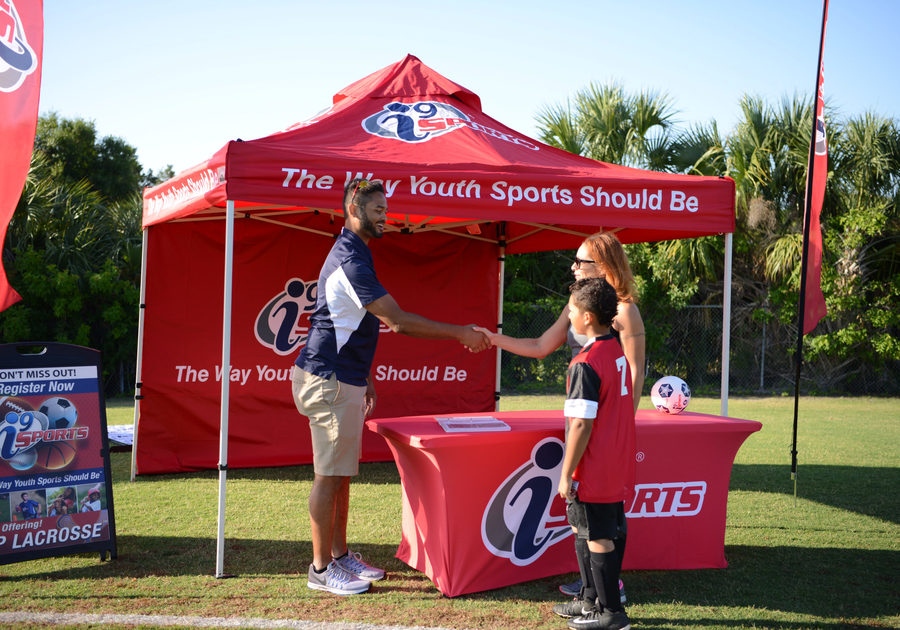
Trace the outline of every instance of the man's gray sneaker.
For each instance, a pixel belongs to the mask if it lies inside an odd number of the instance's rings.
[[[322,590],[339,595],[350,595],[363,593],[369,589],[370,582],[360,578],[340,567],[336,562],[332,561],[323,573],[316,573],[313,563],[310,566],[308,572],[308,589]]]
[[[363,580],[370,582],[381,580],[385,575],[385,571],[379,568],[373,567],[362,561],[361,554],[348,549],[347,553],[339,559],[334,559],[334,562],[344,570]]]

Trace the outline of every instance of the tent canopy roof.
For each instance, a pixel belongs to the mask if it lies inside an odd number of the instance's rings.
[[[433,230],[450,231],[466,237],[505,241],[511,252],[576,247],[583,237],[598,230],[614,230],[622,242],[655,241],[733,232],[734,226],[734,182],[728,178],[661,173],[603,163],[561,151],[516,132],[484,114],[479,96],[434,71],[411,55],[352,84],[333,95],[333,106],[313,118],[257,140],[229,142],[208,160],[144,192],[144,227],[175,220],[221,217],[227,200],[233,200],[242,213],[276,222],[283,212],[323,212],[341,215],[342,188],[353,176],[384,179],[390,208],[388,229],[414,233]]]

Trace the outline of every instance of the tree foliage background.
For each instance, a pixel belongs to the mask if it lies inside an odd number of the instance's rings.
[[[734,240],[731,345],[731,370],[744,366],[758,370],[760,348],[768,341],[770,378],[762,387],[770,392],[792,389],[806,174],[813,113],[811,101],[795,97],[773,105],[750,95],[740,100],[741,119],[728,136],[722,136],[714,122],[681,126],[669,97],[653,92],[629,93],[617,84],[590,85],[565,103],[547,108],[537,116],[543,142],[602,161],[662,171],[732,177],[736,184],[737,220]],[[849,119],[830,109],[826,114],[829,154],[828,182],[822,216],[824,251],[822,286],[829,313],[804,342],[804,386],[815,393],[896,394],[900,369],[900,308],[900,222],[897,217],[900,176],[900,137],[896,120],[869,112]],[[640,305],[647,331],[649,389],[655,375],[682,374],[693,385],[718,388],[721,361],[717,352],[720,339],[705,334],[716,325],[715,316],[689,317],[687,307],[722,305],[723,238],[705,238],[625,246],[640,289]],[[506,283],[516,290],[507,294],[505,333],[537,337],[542,331],[527,327],[538,311],[550,309],[556,317],[565,302],[572,253],[547,252],[508,258]],[[548,360],[557,365],[532,367],[516,359],[507,360],[503,385],[515,388],[562,384],[565,354]]]
[[[795,346],[802,218],[812,111],[811,102],[797,97],[774,104],[746,95],[739,104],[741,121],[724,137],[714,121],[683,125],[669,96],[652,92],[629,93],[619,84],[589,85],[565,102],[538,113],[542,141],[594,159],[654,170],[733,177],[737,187],[737,224],[734,239],[732,346],[731,371],[758,364],[760,345],[768,343],[771,377],[765,388],[785,391],[793,381],[792,355]],[[101,349],[107,394],[132,390],[136,350],[141,251],[141,189],[173,176],[171,166],[157,173],[141,168],[134,148],[115,136],[98,137],[93,121],[63,119],[51,112],[40,117],[31,169],[1,252],[10,281],[24,299],[0,314],[0,338],[4,341],[59,341]],[[822,220],[825,249],[822,282],[829,313],[803,344],[806,386],[817,392],[896,394],[900,367],[900,273],[900,222],[898,216],[900,141],[897,121],[871,112],[848,118],[829,110],[826,114],[830,167]],[[648,376],[682,373],[695,388],[715,382],[721,369],[717,340],[700,337],[716,327],[714,315],[688,318],[689,309],[722,305],[723,239],[709,237],[626,246],[640,291],[640,306],[647,330]],[[566,301],[573,250],[506,257],[505,333],[536,337],[555,320]],[[516,389],[562,387],[567,359],[564,352],[541,361],[517,360],[504,352],[503,386]]]
[[[31,341],[70,343],[99,349],[103,355],[104,385],[110,395],[133,388],[137,340],[137,324],[141,258],[141,189],[173,174],[169,166],[157,175],[142,170],[133,147],[115,136],[98,137],[93,121],[63,119],[52,113],[39,117],[30,171],[7,234],[1,255],[11,284],[24,299],[0,314],[0,337],[4,342]]]

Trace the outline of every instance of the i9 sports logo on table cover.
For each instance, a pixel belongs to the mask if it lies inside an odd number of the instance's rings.
[[[560,515],[551,515],[551,508],[558,495],[557,490],[565,448],[563,442],[556,438],[546,438],[535,445],[528,462],[519,467],[502,482],[489,501],[482,518],[482,539],[487,549],[496,556],[507,558],[516,566],[525,566],[537,561],[549,547],[573,534],[562,509]]]
[[[363,120],[362,126],[370,134],[399,140],[410,143],[424,142],[458,128],[470,118],[457,108],[444,103],[429,101],[422,101],[414,103],[393,102],[385,106],[383,110]]]
[[[627,518],[681,517],[698,515],[702,509],[707,489],[707,484],[704,480],[690,482],[646,483],[636,485],[633,498],[627,512]]]

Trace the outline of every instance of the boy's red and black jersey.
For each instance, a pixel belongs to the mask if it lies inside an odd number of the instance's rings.
[[[636,443],[631,372],[620,343],[610,334],[588,342],[570,363],[567,376],[567,397],[564,409],[567,419],[574,417],[594,420],[588,445],[574,473],[574,479],[579,482],[578,495],[581,501],[597,503],[612,503],[625,500],[634,484]]]

